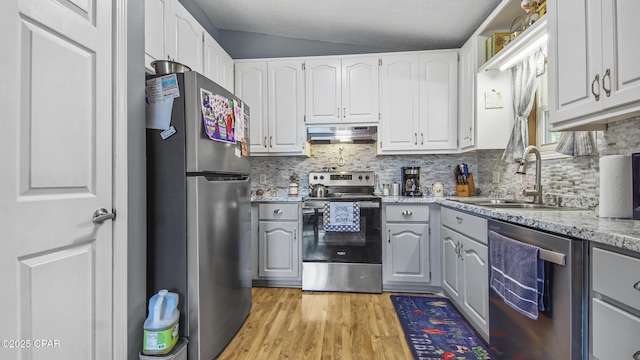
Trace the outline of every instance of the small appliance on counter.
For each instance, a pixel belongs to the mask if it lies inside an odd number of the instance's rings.
[[[420,167],[402,167],[402,195],[407,196],[422,196],[420,181]]]

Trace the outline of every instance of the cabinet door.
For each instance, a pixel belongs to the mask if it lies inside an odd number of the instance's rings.
[[[416,149],[418,144],[419,96],[419,55],[415,54],[393,55],[383,56],[380,71],[380,99],[381,115],[380,126],[382,131],[377,134],[380,142],[380,151],[391,150],[409,150]]]
[[[221,53],[219,67],[220,84],[226,89],[232,93],[235,93],[234,78],[234,62],[230,55],[225,51],[221,47]]]
[[[293,278],[297,278],[299,274],[299,268],[300,256],[299,251],[297,222],[274,222],[260,221],[259,226],[260,231],[259,238],[259,276],[264,277]]]
[[[289,61],[285,60],[282,61],[269,61],[268,66],[269,136],[269,152],[285,152],[302,153],[305,133],[304,128],[304,76],[302,68],[302,61],[298,60]]]
[[[269,135],[268,130],[267,81],[267,61],[258,61],[256,62],[240,62],[236,64],[235,78],[236,94],[241,99],[249,106],[250,112],[250,153],[252,154],[268,152],[268,139]]]
[[[636,1],[602,0],[603,36],[603,66],[602,70],[603,92],[604,107],[612,107],[640,101],[640,67],[638,63],[640,56],[640,41],[637,36],[640,32],[640,23],[636,18],[640,11],[640,2]],[[611,91],[609,97],[607,90]]]
[[[397,281],[417,283],[428,283],[430,280],[428,224],[423,223],[419,224],[413,224],[404,223],[400,224],[387,224],[387,257],[384,265],[386,278],[385,282]]]
[[[316,124],[337,123],[341,122],[342,115],[341,90],[341,59],[332,59],[310,60],[305,62],[305,80],[306,92],[305,90],[306,120],[306,124]]]
[[[379,73],[378,57],[370,57],[364,57],[348,58],[342,59],[342,112],[343,122],[354,123],[378,123],[378,115]]]
[[[145,68],[149,71],[153,71],[150,65],[152,61],[159,60],[166,60],[169,53],[167,47],[169,43],[167,37],[169,33],[169,27],[167,22],[170,18],[170,0],[145,0]]]
[[[563,0],[550,2],[548,26],[549,38],[548,42],[549,86],[549,123],[554,124],[599,111],[602,107],[602,99],[604,93],[600,86],[603,74],[602,65],[602,34],[600,2],[589,0]],[[599,100],[594,96],[594,92],[600,96]]]
[[[460,302],[459,266],[458,243],[459,239],[457,234],[448,229],[441,227],[441,235],[443,252],[442,261],[443,274],[442,278],[443,288],[452,299],[457,302]]]
[[[432,52],[420,54],[420,97],[419,104],[420,108],[419,145],[420,149],[457,149],[457,70],[458,64],[456,51],[449,52]]]
[[[171,27],[173,31],[170,40],[170,55],[176,61],[188,66],[194,71],[203,73],[203,37],[204,29],[190,13],[176,0],[172,4]]]
[[[592,315],[591,328],[592,354],[594,358],[599,360],[612,359],[637,359],[640,355],[640,348],[638,339],[640,339],[640,318],[639,318],[597,298],[593,298],[592,302]]]
[[[475,118],[475,59],[473,55],[475,51],[474,45],[475,39],[472,37],[460,50],[459,54],[460,58],[458,65],[458,145],[460,149],[472,148],[475,144],[475,136],[474,132]]]
[[[208,32],[204,32],[204,70],[203,75],[215,82],[223,86],[221,79],[222,79],[222,74],[220,73],[221,63],[222,61],[221,56],[224,51],[222,48]]]
[[[487,250],[486,246],[460,235],[460,252],[461,278],[460,288],[461,299],[460,304],[470,320],[473,321],[487,336],[489,331],[489,307],[488,303],[489,297]]]

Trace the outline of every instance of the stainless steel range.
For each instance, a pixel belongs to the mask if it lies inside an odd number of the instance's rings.
[[[380,293],[382,289],[382,281],[381,210],[381,202],[379,197],[373,195],[375,176],[374,172],[313,172],[309,173],[310,196],[304,199],[303,208],[303,231],[302,240],[303,252],[302,289],[308,291],[335,291]]]

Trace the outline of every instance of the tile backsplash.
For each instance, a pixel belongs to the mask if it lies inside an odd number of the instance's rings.
[[[455,195],[455,187],[453,176],[453,168],[456,164],[467,163],[474,176],[476,187],[481,191],[480,195],[515,198],[520,198],[522,190],[519,179],[515,174],[516,164],[501,161],[502,150],[484,150],[460,154],[438,155],[394,155],[376,156],[375,144],[332,144],[330,145],[311,145],[311,157],[301,156],[280,156],[252,157],[251,162],[252,192],[262,188],[267,196],[288,196],[289,177],[295,172],[300,176],[300,195],[308,194],[308,173],[327,167],[335,167],[339,170],[364,170],[373,171],[379,176],[380,184],[401,181],[401,166],[421,166],[421,183],[424,191],[430,196],[431,183],[438,181],[445,182],[445,195]],[[599,188],[599,156],[640,152],[640,116],[609,124],[607,131],[596,132],[597,152],[591,156],[543,160],[542,181],[545,203],[554,204],[561,200],[562,205],[586,208],[593,208],[598,204]],[[522,180],[531,187],[534,181],[534,167],[533,163],[528,167],[527,176]],[[259,184],[260,174],[265,174],[267,179],[266,184]],[[493,183],[493,174],[499,175],[499,183]],[[337,166],[341,155],[344,161],[344,167]]]

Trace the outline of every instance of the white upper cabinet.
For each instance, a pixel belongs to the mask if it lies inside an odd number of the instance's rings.
[[[235,94],[246,102],[250,109],[250,155],[305,155],[308,148],[306,142],[306,134],[304,128],[304,76],[302,68],[302,60],[279,60],[265,61],[238,61],[235,65]]]
[[[306,124],[376,123],[378,120],[378,56],[373,56],[360,57],[310,59],[305,62],[305,84]]]
[[[382,56],[382,65],[380,71],[380,103],[381,113],[380,128],[378,132],[379,152],[394,150],[403,150],[416,148],[418,144],[419,114],[419,90],[420,86],[419,73],[419,54],[388,55]]]
[[[267,61],[256,61],[254,62],[237,62],[235,69],[235,86],[236,90],[235,94],[245,102],[249,106],[250,112],[250,154],[268,152],[268,112],[267,93],[268,89],[267,78]]]
[[[549,2],[549,99],[550,125],[553,130],[563,130],[586,129],[595,125],[628,117],[640,111],[640,69],[637,65],[640,57],[640,43],[637,38],[640,28],[640,24],[634,16],[640,11],[640,2],[632,1],[600,0],[564,0]]]
[[[169,52],[173,60],[188,66],[195,72],[203,73],[203,39],[204,29],[192,15],[177,1],[172,2],[172,9],[169,27],[171,30],[169,37]]]
[[[301,60],[268,61],[268,80],[269,134],[269,152],[303,154],[306,146],[306,134],[304,124],[304,75]]]
[[[457,51],[431,51],[427,52],[382,56],[380,74],[380,98],[381,118],[380,123],[382,131],[378,132],[378,153],[425,153],[443,150],[453,150],[457,148],[457,85],[458,60]]]
[[[205,31],[204,34],[204,75],[215,82],[219,84],[231,92],[234,92],[234,86],[233,61],[223,48],[219,45],[211,35]]]
[[[154,72],[150,64],[156,60],[166,60],[169,55],[167,39],[169,32],[167,23],[170,17],[171,5],[171,0],[145,0],[145,67],[147,71]]]
[[[474,49],[475,39],[473,38],[464,44],[459,53],[458,74],[458,140],[460,149],[472,149],[475,144],[475,84],[476,64],[474,55],[476,50]]]
[[[457,94],[458,54],[455,50],[448,52],[430,52],[420,54],[420,148],[429,150],[436,149],[457,149]]]

